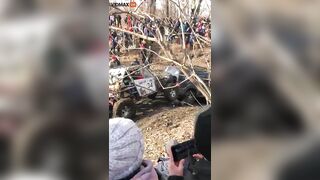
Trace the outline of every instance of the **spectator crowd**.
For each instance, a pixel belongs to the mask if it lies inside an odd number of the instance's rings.
[[[141,50],[140,54],[142,62],[145,62],[148,58],[146,48],[152,49],[152,42],[141,38],[135,38],[133,33],[146,36],[145,37],[161,39],[171,44],[175,43],[180,44],[183,42],[185,42],[186,47],[192,50],[196,41],[196,37],[200,37],[208,39],[211,39],[211,21],[209,17],[192,17],[188,20],[183,21],[178,18],[167,17],[163,18],[154,18],[152,19],[148,17],[144,18],[138,18],[131,14],[115,14],[109,16],[109,26],[125,30],[126,31],[119,31],[114,29],[110,29],[109,40],[109,51],[110,55],[120,55],[120,49],[124,46],[126,50],[131,47],[134,48],[140,48]]]

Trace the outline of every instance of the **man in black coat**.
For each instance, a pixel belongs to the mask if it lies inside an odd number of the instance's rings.
[[[211,106],[208,107],[197,116],[195,124],[195,134],[194,132],[195,145],[197,149],[201,154],[195,154],[177,162],[174,162],[171,150],[171,148],[168,148],[169,158],[168,166],[169,176],[168,180],[210,180],[211,178],[211,121],[211,117],[212,110]]]

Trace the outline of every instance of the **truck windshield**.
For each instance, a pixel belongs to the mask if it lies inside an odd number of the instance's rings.
[[[178,77],[180,72],[178,71],[180,70],[173,66],[168,66],[165,70],[165,72],[171,75]]]

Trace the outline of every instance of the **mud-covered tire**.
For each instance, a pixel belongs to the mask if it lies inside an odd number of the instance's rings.
[[[175,86],[175,88],[164,89],[164,95],[166,98],[167,99],[170,101],[174,101],[178,99],[178,90]],[[166,87],[170,87],[175,85],[172,83],[170,83],[166,85]]]
[[[132,119],[136,114],[136,108],[134,103],[132,99],[128,98],[124,98],[126,99],[121,99],[114,104],[113,109],[113,117],[122,117]]]
[[[148,94],[148,98],[154,100],[156,98],[157,94],[157,92],[154,93],[149,95]]]
[[[187,103],[192,105],[193,104],[195,103],[195,98],[192,96],[195,96],[196,92],[196,91],[192,89],[188,89],[190,90],[187,90],[184,96],[183,101]]]
[[[109,119],[112,118],[113,114],[113,107],[110,103],[109,106],[109,114],[108,112],[109,116]]]

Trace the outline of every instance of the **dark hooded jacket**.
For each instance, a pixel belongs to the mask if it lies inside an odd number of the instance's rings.
[[[211,178],[211,122],[211,117],[212,110],[211,106],[209,107],[208,107],[203,111],[199,113],[196,119],[195,126],[195,131],[194,135],[196,146],[198,150],[204,157],[206,158],[199,161],[195,160],[191,155],[187,158],[185,163],[184,166],[185,170],[184,171],[184,176],[169,176],[168,180],[210,180]]]

